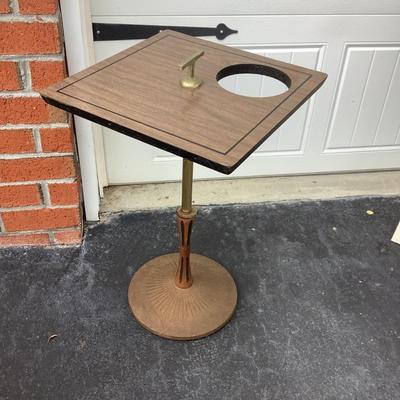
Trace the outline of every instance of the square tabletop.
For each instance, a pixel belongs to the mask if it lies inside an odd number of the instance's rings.
[[[41,95],[48,103],[145,142],[226,174],[231,173],[297,109],[321,86],[327,76],[323,73],[188,36],[177,32],[166,30],[42,91]],[[227,75],[248,72],[271,76],[285,83],[289,90],[281,94],[270,97],[250,97],[238,95],[225,90],[218,84],[218,80]],[[195,74],[203,80],[203,84],[195,89],[182,88],[179,83],[184,73],[177,66],[198,51],[204,51],[204,56],[197,61]]]

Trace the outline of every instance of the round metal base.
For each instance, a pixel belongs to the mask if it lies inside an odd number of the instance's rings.
[[[145,263],[133,276],[128,291],[128,299],[131,310],[138,322],[149,331],[161,337],[178,340],[188,340],[197,339],[212,334],[224,326],[230,319],[235,309],[237,300],[237,291],[235,283],[228,271],[218,263],[207,257],[196,254],[191,254],[191,264],[193,280],[193,285],[186,289],[181,289],[176,286],[174,281],[179,259],[179,253],[172,253],[155,258]]]

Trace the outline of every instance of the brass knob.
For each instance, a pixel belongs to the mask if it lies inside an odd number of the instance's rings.
[[[199,87],[202,83],[202,80],[199,78],[194,76],[195,64],[198,59],[202,56],[204,55],[204,51],[200,51],[194,55],[184,62],[180,64],[179,65],[180,70],[184,70],[184,69],[188,68],[188,75],[180,80],[180,85],[184,88],[195,88]]]

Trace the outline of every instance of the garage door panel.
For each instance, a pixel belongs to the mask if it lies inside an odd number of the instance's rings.
[[[387,92],[379,122],[376,130],[376,134],[374,140],[374,145],[387,146],[393,144],[400,144],[400,124],[398,119],[393,117],[394,116],[399,115],[400,101],[400,51],[397,51],[397,59],[393,71]]]
[[[360,108],[358,118],[351,142],[351,147],[370,146],[374,145],[377,130],[384,105],[392,79],[392,75],[395,68],[398,55],[398,50],[383,50],[379,49],[374,51],[373,60],[371,64],[369,79],[364,90],[364,99]]]
[[[339,80],[338,88],[329,131],[329,138],[326,149],[346,150],[353,148],[364,147],[366,151],[369,146],[375,152],[375,146],[392,146],[396,144],[397,130],[400,124],[399,101],[398,95],[396,100],[394,96],[396,89],[398,94],[399,70],[398,66],[399,56],[399,46],[384,47],[369,44],[359,45],[348,44],[346,47],[342,70]],[[397,110],[393,105],[397,100]]]

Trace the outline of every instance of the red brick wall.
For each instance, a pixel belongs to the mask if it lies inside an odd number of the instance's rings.
[[[57,0],[0,0],[0,200],[0,246],[23,245],[71,244],[80,242],[82,227],[80,192],[75,155],[74,137],[70,119],[67,114],[46,104],[40,97],[38,91],[63,78],[66,73],[60,24],[59,6]]]

